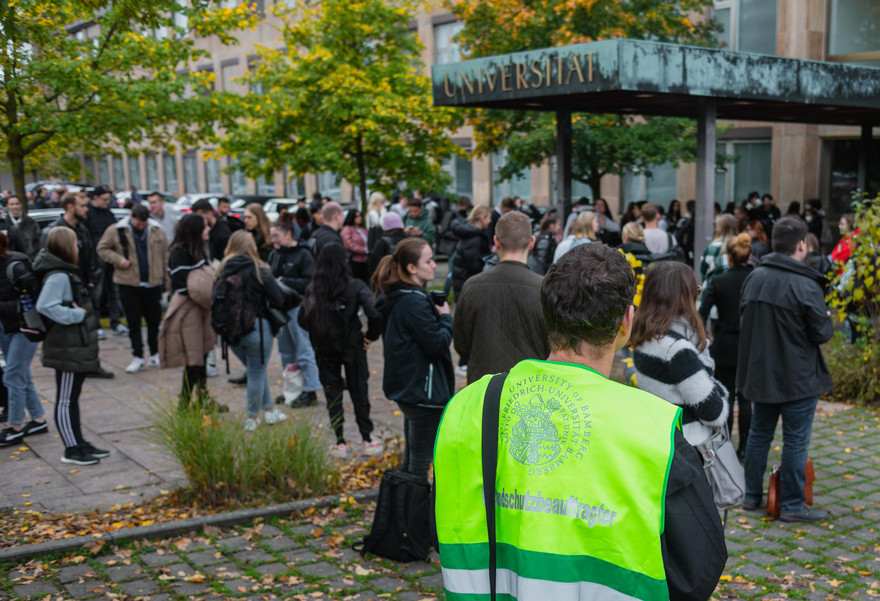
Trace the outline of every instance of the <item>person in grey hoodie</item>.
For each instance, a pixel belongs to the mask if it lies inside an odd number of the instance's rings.
[[[97,329],[97,322],[88,288],[81,279],[77,265],[78,253],[76,233],[71,228],[55,227],[48,234],[46,247],[39,252],[34,263],[34,273],[42,279],[42,288],[36,304],[37,311],[49,321],[42,352],[42,365],[56,371],[56,392],[55,423],[66,449],[61,462],[89,466],[110,455],[108,451],[99,449],[83,438],[80,422],[79,398],[86,373],[99,368]]]

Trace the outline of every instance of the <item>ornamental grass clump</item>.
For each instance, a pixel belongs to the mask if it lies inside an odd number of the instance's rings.
[[[184,496],[191,496],[193,501],[205,506],[236,505],[255,502],[266,503],[282,502],[323,494],[332,480],[339,479],[326,442],[321,436],[317,427],[308,417],[293,415],[286,421],[273,425],[263,425],[254,432],[246,432],[242,426],[242,417],[208,410],[203,402],[181,405],[174,403],[155,403],[151,417],[150,438],[176,460],[182,468],[188,481],[188,489],[183,491]]]

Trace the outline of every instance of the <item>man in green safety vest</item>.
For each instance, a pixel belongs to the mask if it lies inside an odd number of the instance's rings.
[[[574,247],[549,269],[541,288],[541,304],[552,350],[547,361],[521,360],[506,376],[500,399],[496,479],[494,484],[497,598],[533,601],[588,599],[709,599],[728,559],[722,525],[697,451],[685,441],[681,431],[679,408],[648,393],[608,380],[614,355],[628,340],[633,319],[634,275],[623,254],[600,243]],[[445,409],[435,445],[436,525],[447,600],[487,599],[490,592],[488,534],[483,492],[481,443],[483,402],[491,376],[486,376],[456,394]]]

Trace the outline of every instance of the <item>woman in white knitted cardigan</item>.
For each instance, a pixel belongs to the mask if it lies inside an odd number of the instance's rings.
[[[693,445],[701,443],[711,435],[714,427],[725,424],[728,412],[728,391],[714,376],[714,361],[709,355],[706,333],[696,308],[699,291],[693,271],[685,264],[672,261],[657,262],[647,270],[642,296],[642,301],[635,315],[630,342],[634,350],[634,364],[638,387],[683,408],[683,435]]]

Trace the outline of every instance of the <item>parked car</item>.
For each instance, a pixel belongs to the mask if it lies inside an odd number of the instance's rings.
[[[49,226],[57,220],[59,216],[63,215],[64,210],[60,208],[52,208],[48,209],[33,209],[28,211],[27,215],[36,221],[42,230]],[[117,222],[126,217],[131,213],[130,209],[118,208],[110,208]]]
[[[271,224],[278,220],[281,209],[286,209],[289,213],[294,213],[297,208],[297,199],[293,198],[272,198],[263,205],[263,209]]]
[[[93,190],[93,186],[85,182],[67,181],[58,181],[42,180],[35,182],[29,183],[25,185],[26,192],[33,192],[42,187],[48,193],[64,186],[68,192],[74,193],[84,191],[89,192]]]
[[[129,189],[115,194],[116,201],[119,207],[131,208],[131,193]],[[158,192],[164,199],[166,203],[174,204],[178,202],[178,198],[172,194],[165,192]],[[144,203],[146,203],[146,196],[154,192],[151,190],[139,190],[137,191]]]

